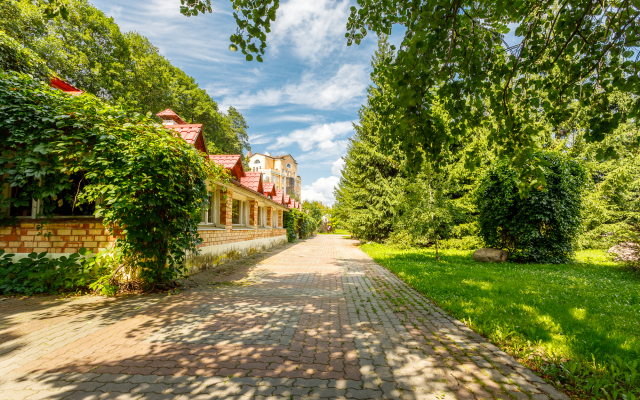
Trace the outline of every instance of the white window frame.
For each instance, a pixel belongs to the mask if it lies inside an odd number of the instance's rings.
[[[261,228],[268,228],[267,221],[267,207],[265,206],[261,206],[263,207],[258,207],[258,226]]]
[[[202,211],[202,220],[200,224],[201,225],[213,227],[220,227],[220,190],[216,187],[212,194],[209,198],[209,203],[207,208]]]
[[[238,212],[239,216],[239,223],[233,223],[232,221],[232,226],[238,228],[247,228],[251,227],[250,222],[250,202],[247,200],[239,199],[235,199],[232,201],[239,201],[239,208]]]

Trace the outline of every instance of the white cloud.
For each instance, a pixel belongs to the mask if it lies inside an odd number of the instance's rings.
[[[314,200],[323,202],[324,204],[331,205],[336,201],[333,193],[334,189],[339,183],[339,178],[334,176],[323,178],[319,178],[317,181],[310,185],[303,186],[301,196],[303,201],[305,200],[312,201]]]
[[[350,2],[346,0],[341,1],[323,0],[290,0],[280,5],[277,18],[272,27],[272,33],[269,39],[272,53],[277,53],[280,46],[292,46],[296,56],[306,61],[315,62],[321,58],[330,56],[332,52],[340,47],[346,47],[346,40],[344,36],[346,29],[345,21],[348,19]]]
[[[321,117],[314,115],[283,115],[271,117],[267,120],[271,123],[284,122],[312,122],[317,121]]]
[[[159,50],[161,54],[169,58],[174,64],[180,66],[184,70],[187,65],[197,67],[210,63],[236,64],[243,62],[242,58],[236,56],[228,50],[229,43],[226,39],[233,28],[232,21],[232,8],[227,5],[217,6],[212,4],[212,13],[196,17],[187,17],[180,13],[180,4],[175,0],[152,0],[128,2],[125,7],[117,5],[112,1],[100,0],[90,0],[96,7],[104,11],[106,15],[112,16],[123,32],[132,31],[138,32],[147,37]],[[225,38],[221,40],[211,40],[212,36],[218,38]],[[213,25],[212,20],[218,22]]]
[[[332,174],[336,176],[340,176],[342,170],[345,164],[345,160],[341,157],[332,164],[332,166],[331,170]]]
[[[265,134],[259,134],[255,135],[250,135],[249,138],[249,143],[252,145],[256,145],[269,143],[271,141],[269,137]]]
[[[366,64],[346,64],[341,66],[334,76],[326,79],[311,73],[304,74],[299,84],[288,84],[280,88],[271,88],[252,93],[246,92],[234,97],[227,96],[220,103],[226,105],[232,105],[239,109],[247,109],[258,106],[277,106],[285,104],[291,104],[310,107],[316,109],[325,109],[336,108],[346,105],[359,106],[366,93],[369,77]]]
[[[343,136],[353,131],[352,121],[344,121],[325,124],[317,124],[304,129],[295,130],[288,135],[278,137],[273,145],[269,146],[269,149],[277,149],[289,146],[296,142],[304,152],[309,152],[315,148],[325,153],[333,153],[338,150],[346,148],[347,140],[333,140],[337,137]]]

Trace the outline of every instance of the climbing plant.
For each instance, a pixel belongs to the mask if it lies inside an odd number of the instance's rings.
[[[180,274],[186,252],[194,251],[201,240],[197,233],[201,209],[208,200],[206,179],[219,179],[223,172],[221,168],[208,162],[208,158],[173,132],[141,115],[128,115],[121,108],[105,104],[93,96],[86,94],[75,96],[50,88],[47,83],[25,74],[0,72],[0,185],[11,187],[12,197],[0,197],[0,206],[16,211],[31,204],[32,199],[41,204],[37,216],[46,219],[61,212],[74,214],[79,208],[103,219],[104,223],[117,238],[116,244],[121,250],[126,264],[140,269],[140,277],[147,283],[169,281]],[[4,225],[16,224],[15,212],[0,216],[0,223]]]

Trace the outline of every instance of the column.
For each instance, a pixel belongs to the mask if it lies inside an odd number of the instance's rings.
[[[231,191],[227,189],[228,190],[221,192],[220,211],[220,223],[225,225],[225,229],[229,232],[232,228],[232,214],[233,196]]]

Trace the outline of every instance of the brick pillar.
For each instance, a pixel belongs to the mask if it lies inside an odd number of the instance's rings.
[[[272,207],[268,207],[267,210],[267,225],[270,230],[272,227],[272,215],[273,209]]]
[[[225,225],[226,230],[232,230],[232,207],[233,197],[231,191],[220,192],[222,197],[220,203],[220,223]],[[226,196],[226,202],[224,197]]]
[[[283,210],[278,210],[278,226],[279,228],[283,228]]]
[[[253,200],[252,200],[248,203],[250,203],[250,219],[249,221],[250,225],[254,227],[254,229],[257,229],[258,219],[258,206],[257,201]]]

